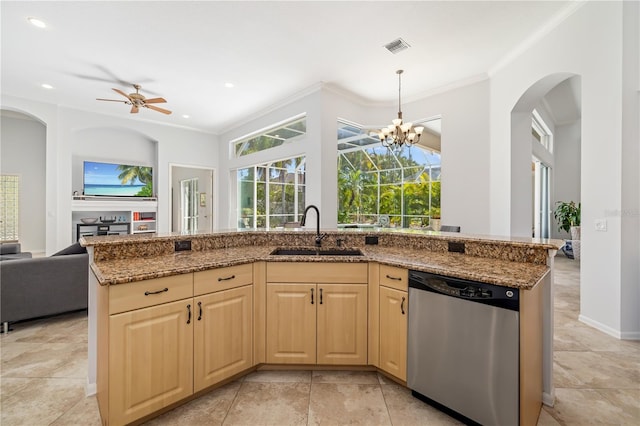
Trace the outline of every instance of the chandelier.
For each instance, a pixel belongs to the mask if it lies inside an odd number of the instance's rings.
[[[404,145],[409,147],[418,142],[423,131],[424,131],[424,127],[413,127],[411,122],[404,123],[402,118],[401,103],[401,76],[404,70],[397,70],[399,84],[398,95],[398,118],[394,119],[391,124],[372,134],[379,138],[383,146],[397,151],[401,150]]]

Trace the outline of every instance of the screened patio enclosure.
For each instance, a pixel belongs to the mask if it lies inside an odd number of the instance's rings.
[[[440,186],[441,164],[440,153],[433,148],[417,144],[411,147],[404,147],[400,150],[391,150],[383,147],[377,137],[369,135],[367,130],[354,124],[339,121],[337,138],[338,184],[338,227],[361,226],[384,226],[410,228],[427,228],[432,217],[440,218]],[[430,138],[437,138],[439,149],[439,127],[440,121],[424,123]]]

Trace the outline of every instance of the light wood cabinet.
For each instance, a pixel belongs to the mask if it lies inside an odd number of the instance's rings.
[[[367,263],[352,264],[344,263],[320,264],[292,263],[267,263],[266,363],[286,364],[367,365]]]
[[[407,292],[381,286],[380,289],[380,318],[379,337],[380,345],[379,358],[380,368],[390,374],[406,382],[407,348],[407,315],[408,301]]]
[[[193,322],[192,299],[178,301],[113,315],[109,319],[109,420],[111,424],[125,424],[145,416],[193,394]]]
[[[344,365],[366,365],[367,359],[367,286],[363,284],[267,284],[267,362],[282,364],[321,364]]]
[[[316,364],[316,304],[315,285],[303,284],[267,284],[266,340],[267,363],[286,364]]]
[[[111,286],[98,286],[98,403],[104,424],[121,425],[133,422],[186,398],[192,394],[222,381],[253,366],[253,289],[251,284],[252,265],[192,273]],[[194,298],[194,282],[200,294]],[[208,289],[210,294],[202,294]]]
[[[252,289],[250,285],[196,297],[194,301],[194,393],[245,370],[252,366],[252,306]]]
[[[346,365],[366,365],[367,361],[367,286],[362,284],[318,284],[317,327],[317,364]]]

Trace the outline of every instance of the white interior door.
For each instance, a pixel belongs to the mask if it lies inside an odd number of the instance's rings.
[[[206,168],[171,165],[171,197],[172,201],[171,210],[171,231],[178,233],[207,233],[212,231],[214,217],[213,213],[214,203],[214,170]],[[197,179],[197,186],[190,185],[182,182],[193,180]]]

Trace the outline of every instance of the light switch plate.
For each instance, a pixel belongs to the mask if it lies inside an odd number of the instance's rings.
[[[595,223],[595,227],[596,231],[600,231],[602,232],[607,231],[607,223],[606,219],[596,219]]]

